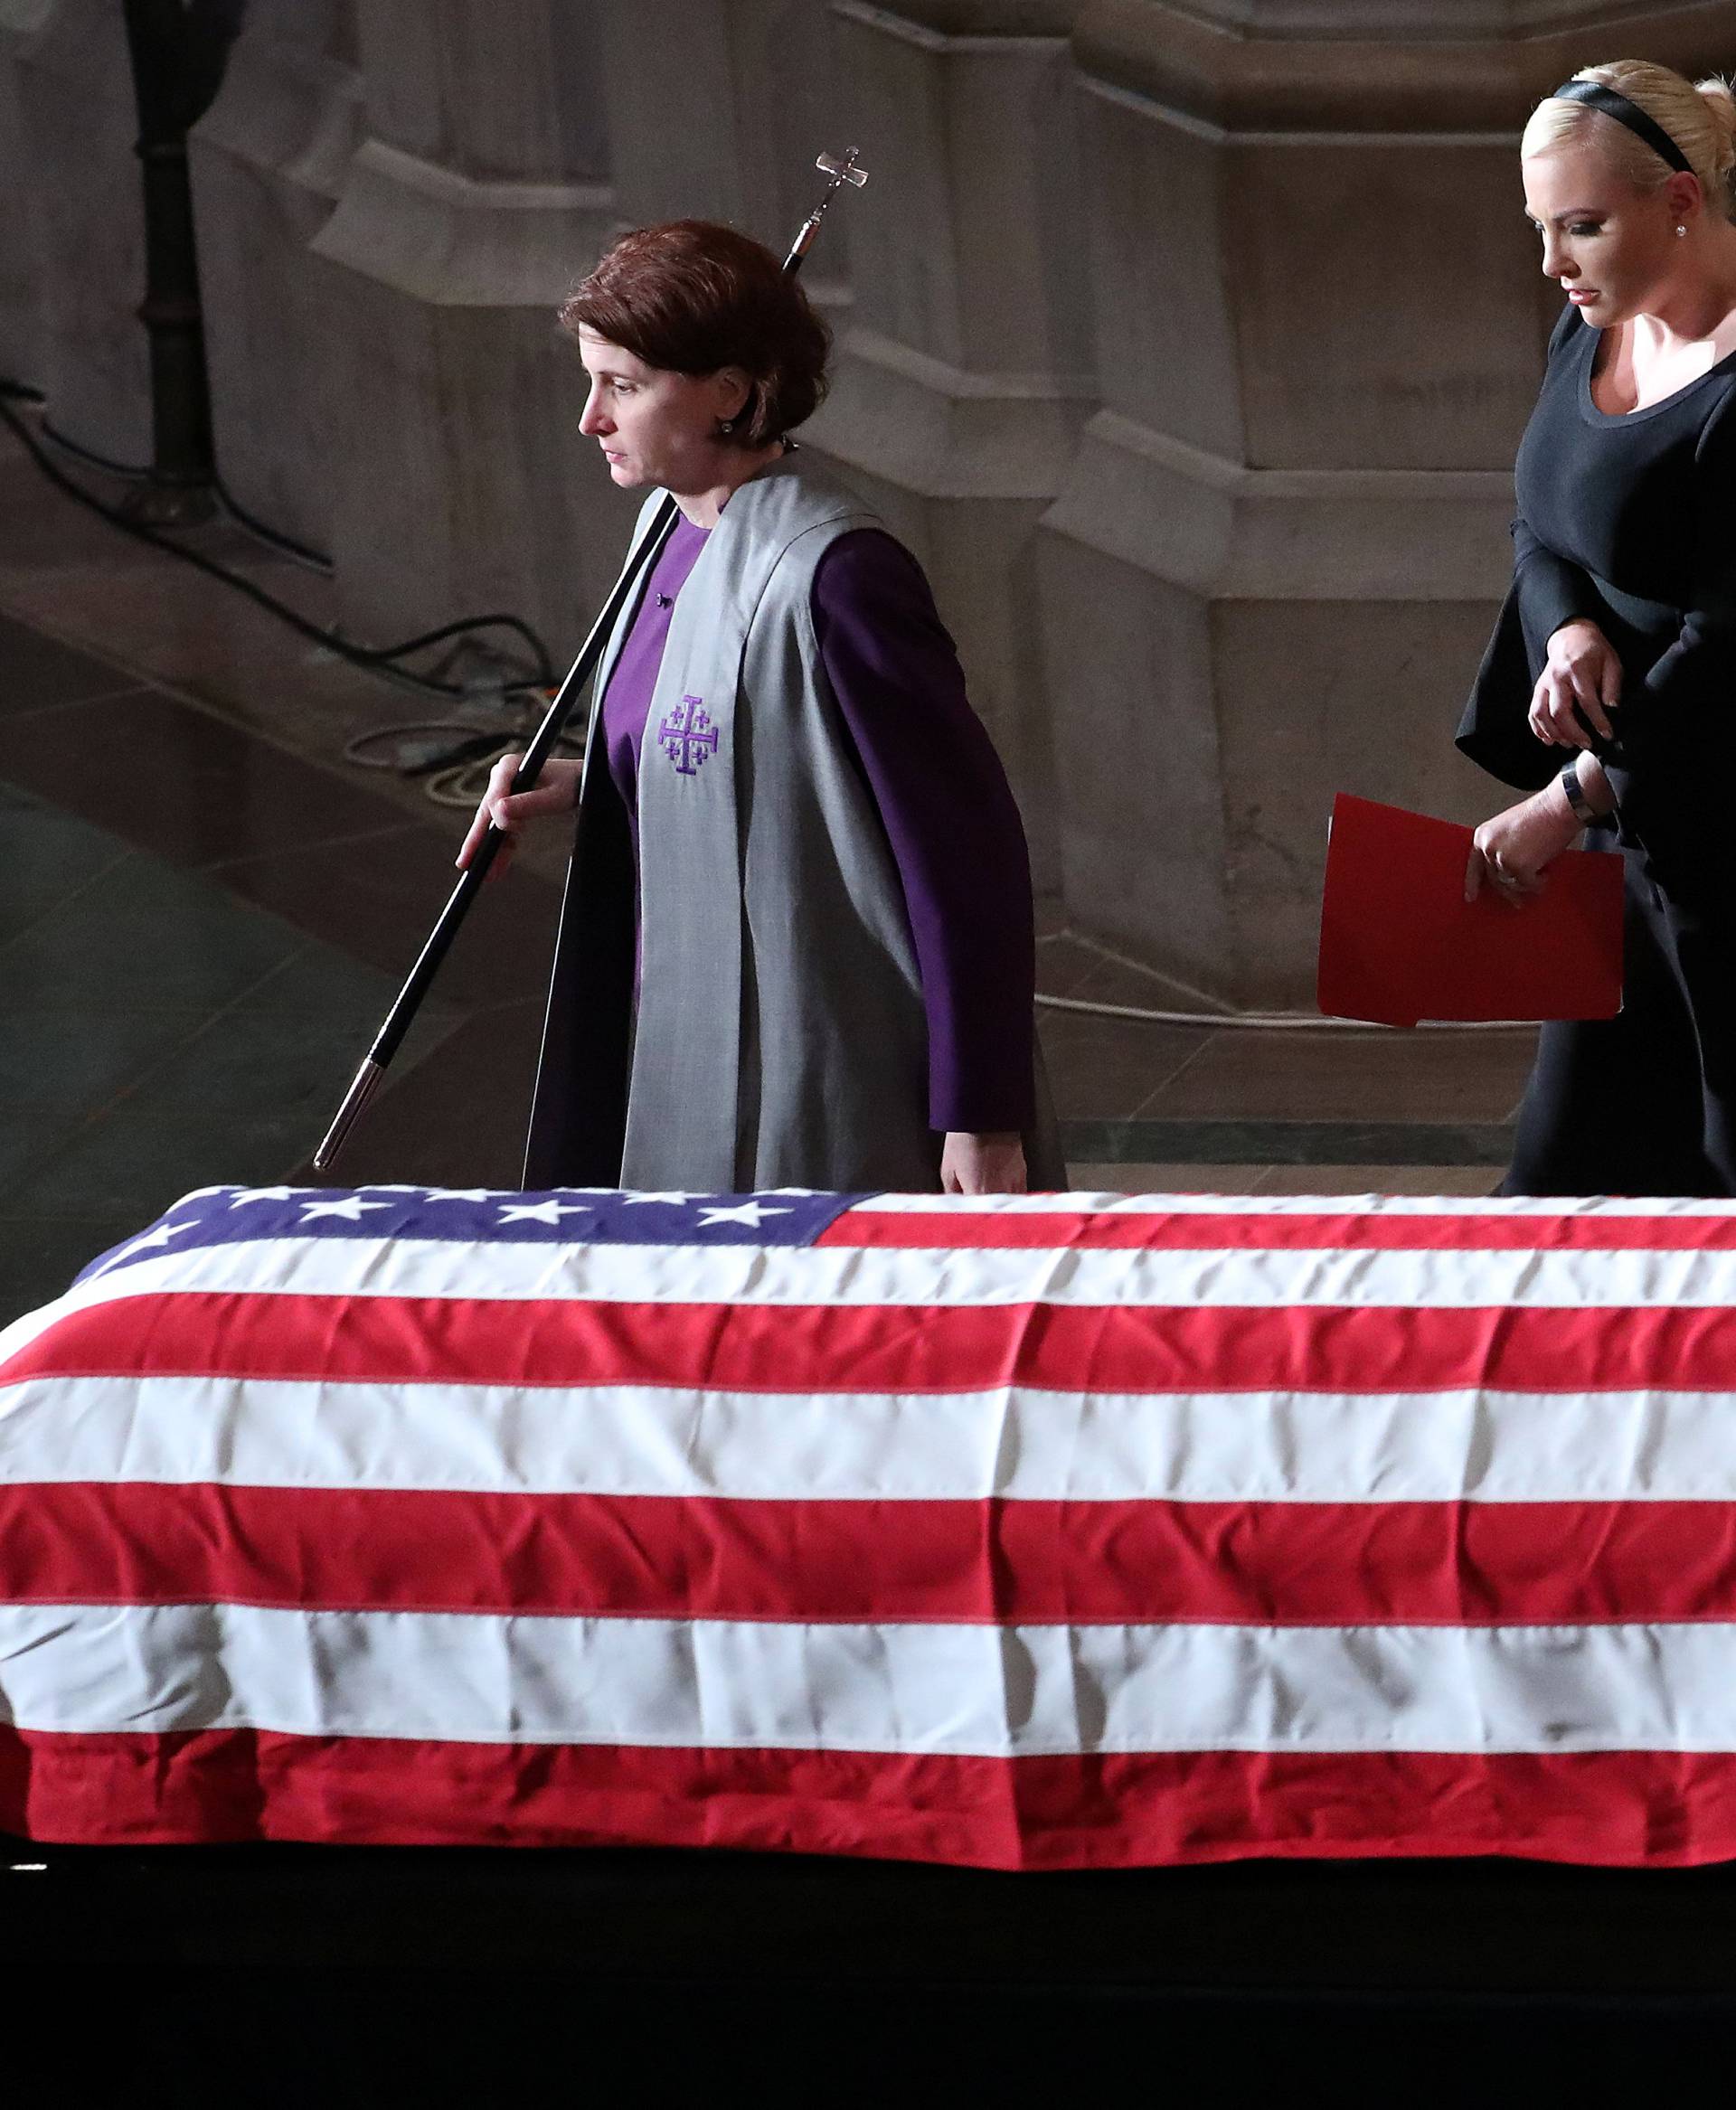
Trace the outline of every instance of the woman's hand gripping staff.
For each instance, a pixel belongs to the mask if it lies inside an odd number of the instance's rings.
[[[515,833],[526,824],[544,817],[571,814],[577,802],[582,763],[572,759],[553,759],[545,763],[534,787],[514,795],[510,790],[523,756],[510,752],[495,763],[485,795],[454,862],[459,869],[467,868],[492,823],[505,838],[486,877],[491,881],[498,878],[511,863]]]

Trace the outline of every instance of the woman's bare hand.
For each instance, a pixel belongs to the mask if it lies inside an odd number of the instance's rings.
[[[1022,1139],[1017,1132],[951,1132],[946,1135],[941,1163],[942,1192],[964,1195],[1026,1192],[1027,1175]]]
[[[1609,714],[1619,703],[1622,678],[1620,660],[1599,626],[1588,619],[1575,619],[1557,629],[1548,641],[1546,663],[1533,690],[1527,719],[1533,732],[1546,744],[1587,749],[1592,745],[1587,723],[1603,739],[1614,737]]]
[[[460,868],[467,867],[491,823],[509,838],[495,856],[488,877],[497,877],[509,864],[513,848],[512,834],[526,823],[549,815],[571,814],[576,801],[582,763],[572,759],[552,759],[544,764],[534,788],[516,795],[510,795],[511,784],[524,756],[511,752],[497,760],[491,772],[488,786],[454,862]]]
[[[1575,841],[1581,826],[1558,781],[1493,817],[1477,829],[1466,874],[1465,899],[1472,901],[1486,883],[1515,907],[1543,890],[1546,865]]]

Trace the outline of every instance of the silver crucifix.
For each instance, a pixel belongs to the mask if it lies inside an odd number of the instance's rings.
[[[816,167],[830,178],[822,196],[801,228],[784,264],[787,271],[798,268],[827,209],[840,188],[845,184],[860,189],[868,181],[868,172],[856,165],[860,149],[853,146],[843,158],[825,153],[816,157]]]

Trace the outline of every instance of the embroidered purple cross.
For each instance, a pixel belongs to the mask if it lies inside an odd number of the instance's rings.
[[[708,756],[717,750],[721,738],[718,729],[712,724],[699,697],[684,695],[679,707],[671,712],[659,727],[658,739],[678,773],[693,776]]]

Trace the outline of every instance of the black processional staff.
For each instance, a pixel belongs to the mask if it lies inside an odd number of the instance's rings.
[[[373,1096],[413,1019],[505,836],[491,823],[454,888],[311,1163],[323,1171],[334,1162],[355,1120]],[[675,496],[666,495],[590,630],[526,750],[511,784],[511,795],[533,788],[635,589],[671,533],[679,510]],[[822,195],[798,231],[783,264],[786,273],[798,272],[829,204],[843,185],[863,186],[868,173],[856,165],[857,148],[842,157],[820,155],[815,165],[829,178]]]

